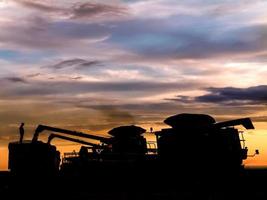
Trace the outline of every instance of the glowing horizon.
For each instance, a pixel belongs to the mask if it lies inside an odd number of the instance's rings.
[[[238,126],[237,129],[244,131],[244,135],[246,147],[250,150],[248,151],[248,155],[253,155],[256,149],[260,150],[260,154],[253,157],[248,157],[244,162],[245,167],[267,167],[267,140],[266,123],[254,123],[255,129],[253,130],[244,130],[244,128]],[[71,152],[75,151],[78,153],[81,145],[76,143],[71,142],[62,140],[55,140],[53,143],[61,153],[61,158],[65,152]],[[8,158],[8,147],[6,146],[0,148],[0,154],[2,155],[0,163],[0,170],[7,170]],[[50,133],[43,133],[40,137],[40,141],[46,142],[48,137]],[[154,131],[158,131],[169,126],[164,126],[154,126],[153,129]],[[155,141],[155,136],[151,135],[146,135],[147,141]],[[101,131],[93,134],[104,136],[109,136],[105,132]],[[77,131],[82,131],[86,133],[93,133],[89,131],[84,129],[77,129]],[[26,140],[32,140],[28,133]],[[149,132],[149,126],[144,126]],[[96,142],[95,140],[91,142]],[[19,136],[16,137],[19,138]]]

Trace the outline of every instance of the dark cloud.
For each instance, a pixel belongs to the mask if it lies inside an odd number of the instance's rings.
[[[28,74],[27,77],[32,78],[37,77],[41,75],[41,73],[35,73],[33,74]]]
[[[14,1],[28,8],[37,10],[45,12],[59,12],[63,11],[63,9],[49,5],[39,1],[23,0],[16,0],[18,1]]]
[[[252,116],[260,110],[265,109],[259,105],[252,105],[248,106],[244,105],[227,106],[227,107],[219,105],[210,104],[206,105],[201,105],[200,103],[188,104],[190,103],[184,104],[176,101],[160,102],[156,103],[150,102],[140,102],[129,104],[122,104],[124,103],[119,104],[115,102],[109,101],[102,102],[91,100],[93,101],[79,101],[75,100],[67,102],[63,102],[72,105],[78,108],[92,110],[92,109],[99,110],[107,110],[113,108],[116,110],[126,111],[127,112],[134,116],[136,121],[140,124],[144,123],[159,123],[162,125],[163,120],[168,116],[173,115],[179,113],[204,113],[209,114],[215,117],[218,121],[222,121],[229,120],[236,118],[240,118],[246,116]],[[253,121],[263,121],[267,118],[263,117],[253,117]]]
[[[125,110],[119,109],[115,106],[109,105],[111,106],[102,106],[94,107],[94,109],[95,109],[103,115],[101,124],[98,125],[93,127],[92,126],[90,127],[96,129],[98,126],[98,130],[101,129],[99,130],[106,128],[110,128],[122,125],[129,124],[135,124],[136,122],[135,118],[130,112]],[[104,128],[103,126],[104,124]]]
[[[100,66],[101,64],[101,62],[96,60],[92,61],[88,61],[81,63],[75,67],[77,68],[75,69],[84,69],[88,68],[92,66]]]
[[[72,77],[69,79],[74,80],[78,80],[82,79],[82,76],[75,76],[77,77]]]
[[[111,102],[107,101],[100,104],[99,103],[96,104],[88,102],[72,103],[77,107],[82,109],[95,110],[102,112],[105,117],[102,120],[103,122],[108,121],[109,127],[110,128],[121,125],[129,124],[138,124],[140,125],[149,123],[150,124],[157,124],[164,125],[163,121],[167,116],[177,113],[189,111],[189,109],[177,104],[173,103],[169,103],[164,102],[160,103],[144,102],[140,102],[129,104],[122,104],[124,103],[118,104],[112,104]],[[106,123],[101,124],[96,127],[104,129]]]
[[[169,98],[165,100],[167,100],[180,102],[187,103],[209,103],[222,104],[230,106],[244,105],[248,105],[267,104],[267,85],[258,85],[260,86],[256,86],[245,88],[240,88],[230,87],[218,88],[210,87],[205,90],[209,93],[204,95],[195,97],[191,97],[178,95],[176,98]]]
[[[26,79],[19,77],[6,77],[2,79],[4,80],[15,83],[27,83]]]
[[[192,101],[192,97],[181,95],[179,95],[174,98],[166,98],[163,100],[172,101],[178,101],[182,103],[187,103],[191,101]]]
[[[73,7],[72,13],[72,17],[71,18],[77,19],[90,18],[94,17],[116,16],[121,16],[127,14],[127,10],[125,7],[108,4],[98,3],[86,2],[88,3],[79,4]]]
[[[47,18],[39,17],[32,16],[31,18],[27,18],[23,23],[11,24],[7,24],[3,25],[3,31],[0,32],[0,40],[7,44],[7,45],[20,50],[25,48],[27,49],[31,48],[41,50],[39,49],[55,48],[59,48],[68,45],[71,41],[66,40],[64,36],[59,36],[56,29],[52,27],[52,23]]]
[[[65,60],[50,66],[48,66],[49,68],[60,69],[68,67],[70,67],[86,62],[86,60],[77,58],[73,59]]]
[[[92,103],[83,101],[79,102],[75,101],[76,102],[67,102],[74,105],[76,106],[76,107],[88,109],[105,110],[109,110],[110,108],[118,110],[127,110],[132,112],[137,111],[142,111],[146,112],[151,111],[157,111],[155,110],[162,112],[164,109],[167,110],[173,109],[176,105],[169,103],[164,102],[162,103],[152,103],[146,102],[148,103],[144,103],[120,104],[112,103],[112,101],[107,103],[108,102],[105,102],[101,104]]]
[[[67,7],[61,6],[61,7],[54,5],[42,2],[42,1],[19,0],[18,0],[16,2],[21,5],[30,9],[37,10],[46,13],[51,13],[56,14],[73,19],[91,19],[97,17],[101,17],[101,19],[109,19],[106,17],[120,17],[127,14],[127,9],[125,6],[119,5],[109,4],[105,3],[93,2],[77,3],[73,6]]]
[[[16,96],[33,96],[58,94],[74,94],[91,93],[95,93],[110,92],[115,94],[126,95],[130,98],[136,96],[143,95],[148,96],[154,94],[154,95],[159,94],[166,92],[181,90],[189,90],[196,87],[200,87],[204,83],[187,81],[179,82],[164,82],[142,81],[89,81],[91,82],[83,81],[46,81],[33,81],[29,84],[25,84],[18,88],[17,87],[5,86],[5,90],[7,95]],[[23,81],[19,79],[15,79],[15,81]]]
[[[22,23],[7,23],[3,24],[2,30],[0,33],[0,41],[4,43],[8,49],[10,48],[24,53],[23,50],[35,49],[39,52],[42,52],[44,57],[51,57],[51,55],[68,51],[69,52],[80,52],[86,48],[87,54],[92,51],[95,55],[98,49],[91,49],[94,47],[87,45],[94,41],[100,41],[107,37],[109,28],[99,24],[95,23],[79,23],[68,21],[54,21],[49,18],[45,18],[44,16],[40,16],[32,15],[32,16],[24,19]]]
[[[67,68],[71,68],[79,70],[85,69],[89,67],[98,65],[102,62],[95,60],[89,61],[84,59],[76,58],[72,59],[70,59],[59,62],[53,65],[47,66],[45,67],[48,68],[52,68],[56,70],[64,69]]]
[[[205,95],[201,96],[195,98],[196,101],[201,102],[219,103],[237,101],[246,101],[246,102],[255,104],[260,103],[267,103],[267,85],[259,85],[261,86],[257,86],[245,88],[236,88],[232,87],[218,88],[209,88],[206,90],[210,93]]]

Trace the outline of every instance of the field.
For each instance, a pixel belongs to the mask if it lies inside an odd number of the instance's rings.
[[[133,200],[150,199],[205,199],[212,199],[216,200],[225,199],[253,199],[258,200],[267,198],[266,182],[267,174],[267,168],[251,168],[246,170],[242,176],[237,178],[229,178],[202,177],[202,179],[190,178],[186,179],[186,178],[177,179],[167,178],[151,182],[146,177],[138,183],[134,181],[119,182],[120,180],[101,179],[97,180],[90,180],[90,178],[64,177],[51,178],[45,177],[19,177],[12,177],[9,172],[0,172],[0,191],[1,199],[25,198],[32,199],[38,198],[55,199],[76,199],[105,200],[118,200],[129,199]]]

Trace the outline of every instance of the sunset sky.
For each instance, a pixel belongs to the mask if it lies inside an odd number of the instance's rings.
[[[45,0],[0,0],[0,161],[0,169],[5,169],[7,161],[7,143],[18,139],[18,125],[25,121],[26,139],[31,138],[33,129],[39,124],[44,124],[76,130],[87,130],[92,133],[103,134],[108,130],[118,125],[135,124],[148,129],[152,126],[156,131],[163,127],[162,121],[169,115],[186,112],[211,114],[219,121],[245,117],[251,117],[257,130],[245,133],[250,154],[258,147],[261,155],[246,162],[251,165],[267,165],[267,11],[267,0],[243,0],[238,1],[220,0],[110,0],[103,1]]]

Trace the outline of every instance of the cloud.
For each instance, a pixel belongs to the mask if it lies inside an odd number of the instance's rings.
[[[257,117],[252,117],[252,121],[259,122],[267,122],[267,116],[255,116]]]
[[[71,59],[62,61],[56,64],[49,66],[48,66],[49,68],[60,69],[68,67],[72,67],[72,66],[80,64],[86,62],[84,59],[74,58],[76,59]]]
[[[40,1],[23,0],[16,0],[15,2],[21,5],[30,9],[32,9],[44,12],[61,12],[65,10],[63,9],[58,7],[52,6],[47,3],[45,4],[44,2]]]
[[[4,80],[15,83],[27,83],[27,82],[24,78],[18,77],[6,77],[2,79]]]
[[[75,5],[72,10],[72,13],[71,18],[76,19],[89,19],[93,17],[105,17],[107,20],[107,17],[121,17],[127,14],[127,9],[124,7],[116,5],[99,3],[86,2],[86,3]]]
[[[41,96],[57,94],[58,95],[66,95],[81,94],[92,93],[97,94],[101,93],[109,95],[128,96],[128,98],[136,96],[143,96],[156,95],[172,91],[183,90],[189,90],[195,87],[199,87],[201,84],[198,82],[163,82],[141,81],[80,81],[76,80],[75,82],[71,81],[32,81],[28,84],[22,85],[18,88],[7,85],[4,87],[2,87],[2,91],[5,91],[6,95],[15,96]],[[13,78],[9,80],[12,81],[21,82],[25,83],[25,80]]]
[[[52,57],[53,54],[59,54],[67,52],[85,52],[83,51],[91,52],[95,54],[94,52],[98,52],[94,44],[98,43],[105,39],[108,35],[108,28],[103,26],[99,24],[86,24],[64,21],[52,21],[51,19],[40,16],[32,15],[24,20],[23,19],[23,23],[8,23],[2,24],[3,31],[0,32],[0,39],[2,48],[11,49],[16,50],[16,52],[25,53],[34,50],[38,52],[48,52],[51,54],[47,56]]]
[[[85,69],[89,67],[98,65],[102,62],[95,60],[89,61],[84,59],[76,58],[72,59],[70,59],[58,62],[58,63],[51,65],[45,67],[48,68],[52,68],[56,70],[58,70],[66,68],[81,69]]]
[[[34,73],[32,74],[28,74],[27,77],[32,78],[37,77],[41,75],[41,73]]]
[[[265,76],[267,72],[265,68],[267,40],[266,4],[257,2],[234,3],[227,1],[175,1],[171,0],[127,1],[57,1],[21,0],[0,9],[0,48],[9,51],[1,51],[1,66],[0,79],[1,111],[5,108],[5,114],[10,116],[2,125],[13,123],[25,118],[34,123],[41,121],[52,123],[71,124],[75,115],[75,125],[93,127],[95,123],[99,126],[105,121],[103,128],[127,119],[125,122],[150,123],[161,123],[165,116],[182,112],[202,112],[225,118],[255,114],[265,108]],[[35,60],[31,63],[25,63],[25,59],[30,57]],[[20,58],[17,63],[13,63],[18,54]],[[171,97],[179,92],[179,96],[172,98]],[[230,82],[232,87],[226,87]],[[9,102],[3,105],[3,101]]]
[[[250,104],[250,103],[255,104],[262,103],[266,104],[267,102],[267,85],[261,85],[252,87],[244,88],[236,88],[232,87],[218,88],[209,88],[206,90],[210,93],[205,95],[201,96],[195,98],[195,100],[199,102],[220,103],[238,101],[244,101]]]
[[[92,54],[110,59],[110,51],[119,53],[114,53],[112,59],[120,58],[120,60],[127,59],[127,54],[134,54],[138,60],[159,60],[162,62],[172,59],[182,60],[183,59],[197,59],[223,58],[227,57],[232,58],[248,57],[249,55],[266,51],[266,23],[246,23],[247,18],[253,19],[258,17],[255,11],[249,10],[248,14],[242,12],[243,5],[247,10],[249,7],[243,3],[236,3],[241,5],[237,12],[226,12],[236,5],[228,2],[209,3],[203,2],[184,2],[176,3],[172,1],[151,1],[134,3],[124,3],[114,2],[110,3],[96,2],[72,3],[68,2],[68,4],[63,2],[50,4],[39,1],[27,1],[18,1],[23,6],[32,10],[37,10],[46,13],[55,13],[55,17],[31,13],[23,17],[23,24],[11,23],[12,24],[5,23],[2,25],[3,29],[0,34],[0,39],[7,48],[18,49],[45,50],[52,50],[58,54],[68,54],[70,59],[75,56]],[[172,13],[170,16],[146,17],[144,13],[152,13],[149,6],[152,4],[159,10],[169,11],[169,8],[173,8],[179,7],[178,10],[172,9]],[[140,10],[142,5],[144,8],[141,14],[144,16],[139,17],[134,14],[135,9]],[[219,9],[223,8],[219,16],[213,16],[211,9],[215,11]],[[133,15],[127,19],[117,15]],[[111,20],[107,23],[96,20],[99,19]],[[124,20],[112,20],[115,16]],[[193,6],[194,3],[200,7],[196,9]],[[256,4],[255,9],[262,6]],[[235,19],[235,25],[231,24]],[[180,10],[187,11],[181,13]],[[19,20],[14,18],[14,22]]]
[[[133,21],[121,22],[113,31],[108,41],[117,43],[126,49],[132,51],[145,57],[152,57],[156,59],[168,58],[179,59],[203,59],[229,56],[233,57],[247,54],[248,53],[266,51],[267,31],[267,24],[253,25],[241,25],[234,27],[222,29],[221,25],[227,26],[228,21],[219,23],[216,19],[207,20],[209,16],[183,16],[177,15],[166,19],[141,19]],[[157,25],[161,23],[161,27]]]
[[[17,0],[15,2],[29,9],[38,11],[47,14],[53,14],[58,17],[62,17],[68,19],[82,20],[83,19],[91,19],[104,21],[112,19],[117,19],[127,15],[128,11],[126,7],[118,4],[112,4],[100,2],[73,2],[73,5],[61,2],[56,4],[51,4],[51,2],[40,1],[22,0]]]
[[[100,106],[93,108],[100,112],[103,116],[100,124],[96,125],[91,125],[91,128],[98,129],[112,128],[117,126],[124,125],[129,124],[127,125],[133,124],[137,123],[136,122],[135,118],[129,111],[116,108],[116,106],[115,106],[109,105],[111,106]]]
[[[92,60],[94,61],[88,61],[81,63],[77,66],[76,65],[76,69],[84,69],[88,68],[92,66],[97,66],[101,65],[101,62],[96,60]]]
[[[249,117],[253,117],[253,121],[262,122],[267,118],[263,117],[258,117],[257,112],[265,108],[260,105],[249,105],[249,106],[238,104],[240,105],[228,105],[227,107],[219,105],[210,104],[192,103],[181,103],[178,101],[146,102],[120,103],[111,100],[109,101],[102,101],[92,99],[92,101],[75,101],[71,100],[63,103],[67,103],[67,105],[73,105],[78,108],[90,110],[108,110],[111,108],[118,110],[127,112],[134,116],[135,121],[139,124],[146,124],[150,123],[152,124],[157,123],[163,126],[163,120],[168,116],[173,115],[179,113],[204,113],[209,114],[216,117],[217,121],[221,121],[230,120],[236,118]]]
[[[207,94],[195,97],[183,96],[179,95],[175,98],[169,98],[165,100],[182,102],[187,103],[208,103],[221,104],[233,106],[236,105],[252,105],[267,104],[267,85],[258,85],[260,86],[256,86],[245,88],[228,87],[218,88],[212,87],[204,89],[208,92]]]
[[[192,97],[187,96],[183,95],[179,95],[174,98],[166,98],[163,100],[171,101],[175,101],[179,102],[184,103],[192,102]]]
[[[75,77],[71,77],[70,79],[74,80],[78,80],[82,79],[82,76],[77,76]]]

